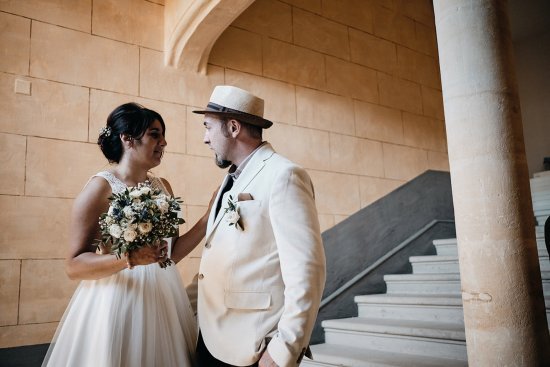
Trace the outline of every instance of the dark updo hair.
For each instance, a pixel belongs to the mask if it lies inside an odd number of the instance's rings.
[[[165,124],[159,113],[132,102],[121,105],[113,110],[108,117],[106,127],[102,128],[97,142],[108,161],[112,163],[114,162],[119,163],[124,151],[120,136],[123,133],[136,140],[141,139],[149,127],[153,124],[155,120],[158,120],[162,126],[162,133],[164,136],[166,129]]]

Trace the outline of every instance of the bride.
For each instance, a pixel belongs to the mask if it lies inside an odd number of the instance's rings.
[[[163,241],[155,247],[145,247],[131,252],[128,256],[118,259],[103,248],[97,248],[93,241],[100,238],[98,221],[101,213],[107,212],[110,196],[147,180],[154,186],[173,196],[171,187],[166,180],[152,176],[147,171],[159,165],[166,145],[164,121],[158,113],[134,103],[127,103],[116,108],[108,117],[106,127],[102,128],[97,142],[105,156],[111,163],[118,163],[111,170],[100,172],[91,178],[75,201],[72,214],[69,252],[66,263],[66,272],[70,278],[81,280],[61,321],[43,362],[43,366],[101,366],[109,367],[122,366],[193,366],[196,341],[196,325],[191,307],[180,276],[174,265],[162,270],[158,263],[170,258],[177,263],[189,253],[205,235],[208,209],[202,218],[186,233],[175,240]]]

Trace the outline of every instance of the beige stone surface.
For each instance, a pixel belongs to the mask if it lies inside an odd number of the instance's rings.
[[[175,193],[183,199],[186,205],[193,205],[204,206],[209,203],[212,193],[221,183],[226,171],[219,168],[215,165],[213,155],[209,158],[203,157],[184,155],[173,153],[166,153],[162,164],[153,170],[158,176],[165,177],[170,183]]]
[[[328,93],[307,88],[296,87],[296,96],[298,125],[310,128],[325,130],[344,134],[353,135],[355,130],[354,123],[353,102],[351,98],[344,97]]]
[[[383,73],[377,72],[380,97],[380,104],[406,111],[418,114],[422,114],[422,96],[419,84],[413,82],[390,76]]]
[[[191,111],[204,108],[204,107],[187,107],[187,113],[186,136],[187,140],[186,144],[187,150],[187,154],[198,156],[208,157],[213,159],[213,152],[204,142],[205,129],[203,123],[204,119],[204,115],[195,114]]]
[[[323,89],[325,85],[325,62],[322,54],[280,41],[264,38],[263,51],[263,74],[268,77],[300,85],[318,89]]]
[[[327,89],[331,92],[345,96],[349,96],[364,101],[377,103],[379,101],[378,86],[376,72],[372,69],[329,56],[326,56],[326,71]]]
[[[399,110],[370,103],[358,101],[354,101],[354,105],[356,132],[357,136],[370,139],[401,144],[403,143],[403,125],[402,114]]]
[[[436,59],[433,57],[414,51],[402,46],[397,46],[397,52],[398,76],[404,79],[414,81],[420,84],[428,86],[437,89],[441,88],[441,82],[439,76],[439,66]]]
[[[2,311],[0,314],[0,326],[13,325],[17,325],[18,315],[19,291],[20,275],[20,268],[21,264],[20,260],[0,260],[0,308]]]
[[[351,61],[377,70],[383,71],[391,75],[396,72],[397,64],[397,55],[395,43],[374,36],[368,33],[349,28],[349,35],[351,54]]]
[[[231,24],[235,26],[262,35],[272,38],[288,42],[292,42],[292,15],[291,6],[280,1],[274,0],[256,0]]]
[[[444,171],[448,171],[450,170],[449,163],[448,154],[444,152],[440,152],[428,151],[428,163],[429,169]]]
[[[322,4],[322,0],[281,0],[282,2],[290,4],[298,8],[310,11],[319,14],[321,14]]]
[[[330,133],[330,163],[331,171],[336,172],[341,172],[360,175],[365,175],[379,177],[383,177],[384,173],[382,147],[382,143],[365,139]]]
[[[413,48],[416,44],[415,31],[415,24],[414,20],[396,12],[396,11],[388,9],[382,6],[374,6],[374,32],[368,32],[373,34],[376,36],[389,40],[405,46]]]
[[[336,225],[340,223],[349,217],[349,215],[335,215],[334,218],[335,222],[335,226]]]
[[[65,260],[23,260],[21,270],[21,288],[19,312],[19,324],[55,322],[60,320],[79,282],[75,280],[70,280],[65,273]]]
[[[104,37],[161,51],[163,50],[163,44],[164,6],[145,0],[93,0],[92,33]]]
[[[0,13],[0,45],[3,45],[0,49],[0,71],[8,72],[23,75],[27,75],[29,70],[30,44],[30,34],[31,20],[5,13]],[[0,9],[2,4],[0,1]]]
[[[319,214],[318,216],[320,225],[320,229],[322,233],[323,232],[331,228],[335,225],[334,215],[328,214]]]
[[[329,172],[322,171],[308,170],[310,176],[315,188],[317,209],[319,214],[332,214],[351,215],[360,209],[360,201],[359,180],[358,176],[353,175]]]
[[[85,184],[92,175],[109,167],[107,161],[96,144],[65,141],[29,137],[27,143],[26,183],[25,190],[26,195],[51,197],[74,198],[81,191]]]
[[[7,348],[27,345],[42,344],[51,342],[58,324],[56,321],[52,323],[43,323],[0,327],[0,348]]]
[[[433,29],[435,27],[434,20],[433,6],[431,0],[396,0],[396,9],[401,13],[427,26],[429,26]]]
[[[198,273],[200,262],[200,258],[194,257],[187,257],[181,260],[177,265],[179,271],[185,286],[189,286],[192,282],[194,277]]]
[[[27,77],[23,78],[8,74],[0,73],[0,110],[4,114],[0,122],[0,131],[9,133],[84,141],[88,139],[87,127],[88,123],[88,89],[76,86]],[[31,95],[18,94],[14,93],[15,80],[24,80],[31,83]]]
[[[0,0],[0,10],[10,13],[16,14],[28,18],[42,21],[48,23],[89,33],[91,26],[92,0],[80,0],[76,1],[72,0]]]
[[[4,229],[0,238],[0,259],[32,259],[55,258],[64,258],[68,247],[69,223],[71,209],[73,200],[65,199],[0,195],[0,228]]]
[[[350,59],[350,46],[348,32],[348,28],[342,24],[334,22],[313,13],[295,8],[292,13],[293,29],[293,43],[297,45],[348,60]]]
[[[96,144],[99,133],[99,129],[106,125],[106,121],[109,114],[117,107],[125,103],[131,102],[135,102],[155,111],[161,115],[166,126],[166,140],[167,142],[166,151],[171,152],[186,153],[186,107],[182,105],[157,101],[140,97],[92,89],[90,92],[90,106],[89,141]]]
[[[305,168],[324,170],[330,169],[329,137],[329,132],[307,129],[289,125],[279,124],[266,131],[265,137],[273,146],[276,151]]]
[[[427,26],[423,24],[417,22],[415,23],[416,37],[416,41],[415,50],[433,57],[437,58],[438,56],[437,42],[435,30],[432,26]]]
[[[0,133],[0,194],[17,195],[24,195],[25,177],[25,165],[26,143],[26,139],[24,136]]]
[[[385,178],[406,181],[410,180],[424,172],[429,168],[428,164],[427,153],[425,150],[392,144],[384,143],[383,146]]]
[[[210,65],[206,75],[193,72],[187,72],[169,67],[164,66],[163,56],[162,52],[146,49],[140,49],[140,96],[148,98],[194,106],[201,106],[207,103],[214,87],[223,84],[223,69],[219,67]]]
[[[374,8],[372,1],[356,0],[341,0],[339,1],[322,1],[322,15],[339,22],[373,34],[374,15],[375,17]]]
[[[127,44],[88,34],[39,22],[32,22],[30,76],[78,85],[136,95],[138,90],[139,56],[139,50],[137,46]],[[78,45],[78,52],[75,52],[74,45]]]
[[[264,99],[264,117],[274,122],[283,122],[289,124],[296,124],[296,99],[295,86],[291,84],[228,69],[225,69],[225,80],[226,84],[236,86],[247,90],[263,99]]]
[[[440,120],[444,120],[444,112],[443,99],[441,90],[435,89],[430,88],[422,85],[421,89],[422,97],[423,111],[424,115],[428,116],[433,117]]]
[[[446,145],[445,126],[443,121],[427,117],[412,114],[405,112],[403,114],[404,140],[404,144],[410,146],[443,152],[446,152]]]
[[[208,61],[212,64],[243,71],[259,75],[262,73],[262,38],[259,34],[249,31],[230,26],[222,34],[218,39],[211,51]]]
[[[361,208],[365,207],[393,191],[405,183],[405,181],[393,180],[380,178],[370,177],[360,177],[359,179],[361,200]]]

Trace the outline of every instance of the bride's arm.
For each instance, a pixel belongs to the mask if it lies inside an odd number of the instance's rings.
[[[98,279],[109,276],[122,270],[128,266],[125,258],[117,259],[115,255],[96,253],[95,239],[100,239],[99,219],[100,215],[108,210],[109,203],[108,198],[111,194],[110,186],[103,178],[94,177],[77,197],[74,203],[71,217],[70,234],[69,238],[70,242],[68,255],[66,261],[66,272],[69,278],[81,280],[88,279]],[[156,262],[163,259],[158,257],[162,247],[145,247],[131,253],[131,265],[144,265]]]
[[[176,239],[173,244],[171,259],[177,263],[189,254],[200,242],[205,237],[209,213],[215,198],[218,190],[215,190],[205,213],[190,230]],[[173,196],[173,193],[170,185],[166,180],[162,179],[165,186],[169,193]]]

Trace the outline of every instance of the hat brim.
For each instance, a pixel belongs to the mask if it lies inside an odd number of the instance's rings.
[[[229,112],[225,112],[213,110],[207,108],[206,110],[195,110],[191,112],[198,114],[210,114],[217,115],[238,120],[248,124],[260,127],[266,129],[272,126],[274,124],[268,120],[258,116],[242,112],[235,111]]]

